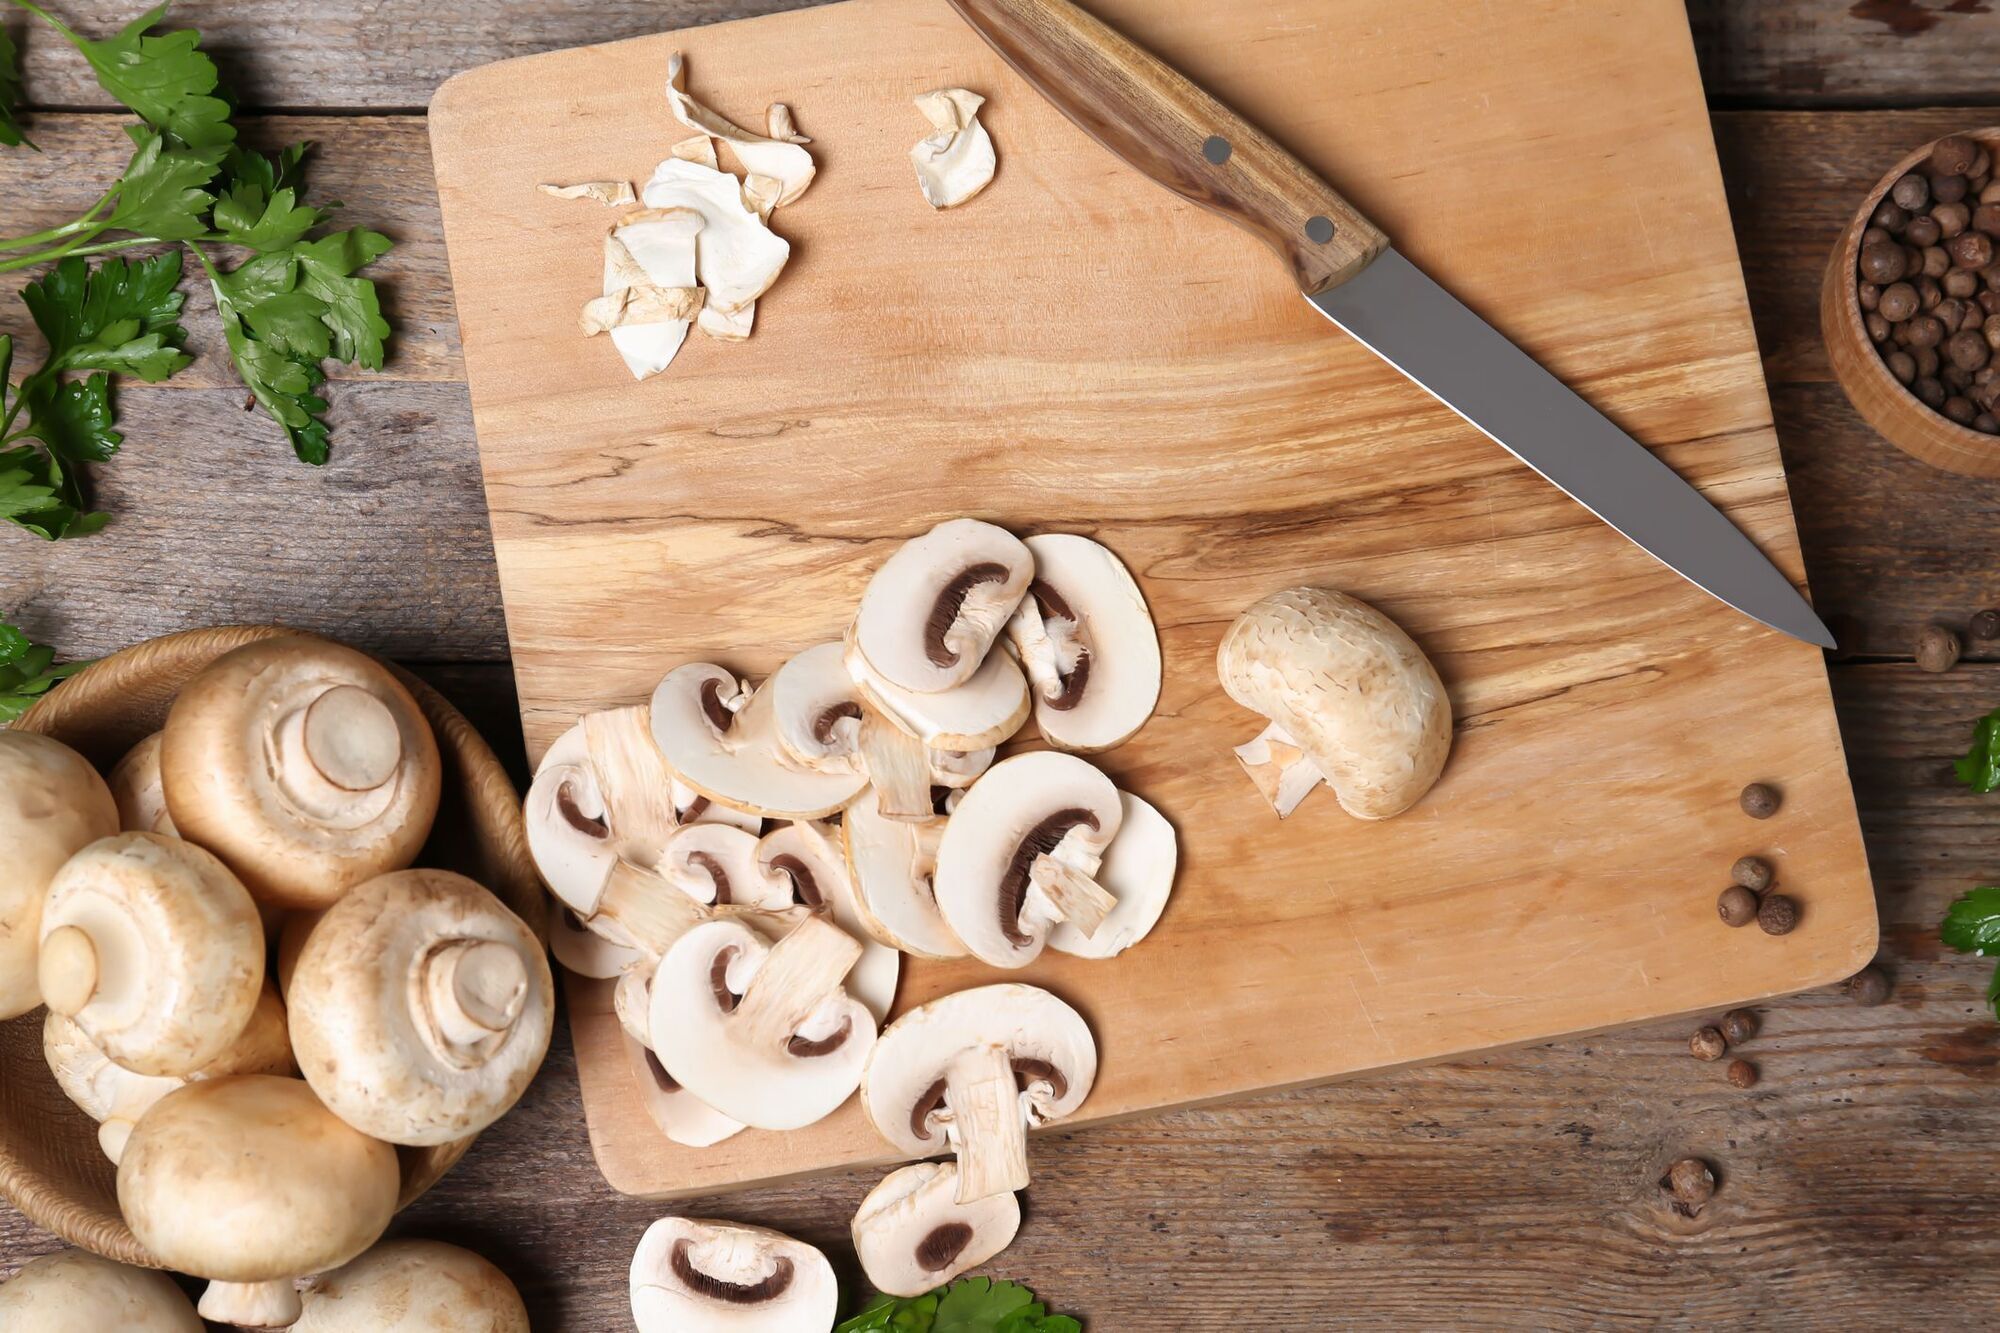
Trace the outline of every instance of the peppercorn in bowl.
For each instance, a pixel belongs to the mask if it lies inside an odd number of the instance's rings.
[[[1966,475],[2000,476],[2000,169],[2000,127],[1949,135],[1913,151],[1880,179],[1842,235],[1826,267],[1821,290],[1821,328],[1835,374],[1857,411],[1892,443],[1922,461]]]

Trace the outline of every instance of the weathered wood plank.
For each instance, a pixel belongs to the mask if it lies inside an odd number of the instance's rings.
[[[1685,1054],[1685,1025],[1627,1031],[1037,1140],[1026,1227],[990,1271],[1019,1278],[1104,1330],[1328,1326],[1401,1327],[1742,1324],[1811,1328],[1839,1310],[1844,1322],[1903,1327],[1980,1326],[1990,1315],[2000,1263],[2000,1184],[1989,1148],[2000,1130],[2000,1033],[1978,998],[1991,965],[1937,951],[1934,926],[1952,896],[2000,873],[2000,797],[1977,799],[1950,784],[1946,769],[1973,717],[2000,699],[2000,666],[1930,678],[1906,666],[1846,666],[1834,674],[1882,899],[1886,962],[1897,978],[1891,1003],[1869,1011],[1828,990],[1762,1007],[1763,1031],[1741,1051],[1764,1075],[1746,1094]],[[641,1229],[668,1208],[615,1197],[596,1175],[584,1133],[565,1021],[554,1054],[529,1096],[398,1228],[458,1240],[490,1254],[522,1282],[540,1329],[624,1328],[625,1267]],[[830,1249],[845,1278],[854,1279],[846,1221],[873,1178],[856,1173],[686,1207],[784,1227]],[[1715,1201],[1693,1220],[1663,1208],[1655,1182],[1667,1162],[1690,1153],[1713,1162],[1723,1182]],[[508,717],[513,693],[504,668],[456,671],[441,683],[474,717]],[[0,1206],[0,1273],[53,1246]]]
[[[384,0],[361,11],[335,0],[183,0],[175,6],[174,25],[199,28],[243,106],[257,108],[416,109],[449,75],[489,61],[803,6],[799,0],[547,0],[529,8],[499,0]],[[1689,0],[1690,17],[1709,95],[1735,106],[1991,104],[1996,98],[1991,73],[2000,58],[2000,28],[1982,0]],[[29,99],[38,106],[98,107],[107,101],[74,54],[25,25]],[[138,12],[140,4],[104,4],[59,6],[92,31],[108,30]],[[1285,16],[1274,9],[1267,20],[1277,30]]]

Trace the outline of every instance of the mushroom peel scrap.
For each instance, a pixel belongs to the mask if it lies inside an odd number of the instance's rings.
[[[1123,790],[1119,795],[1122,816],[1118,834],[1105,853],[1096,878],[1117,901],[1101,923],[1088,935],[1070,920],[1057,923],[1048,935],[1048,947],[1062,953],[1088,958],[1109,958],[1125,951],[1148,935],[1164,912],[1176,874],[1178,855],[1176,830],[1153,805]]]
[[[1076,752],[1100,751],[1119,744],[1143,727],[1159,700],[1163,667],[1157,633],[1142,592],[1122,562],[1103,545],[1078,535],[1048,534],[1025,539],[1035,561],[1035,576],[1008,626],[1009,639],[1033,686],[1037,727],[1052,746]]]
[[[632,1313],[638,1333],[826,1333],[837,1314],[838,1286],[830,1264],[818,1249],[770,1229],[720,1221],[667,1217],[650,1225],[634,1253],[629,1278]]]
[[[123,833],[93,843],[68,861],[49,886],[42,914],[38,981],[49,1010],[70,1018],[108,1058],[138,1074],[186,1076],[221,1056],[243,1032],[255,1009],[265,972],[265,936],[255,905],[244,887],[219,859],[195,845],[150,833]]]
[[[933,133],[914,146],[909,153],[924,197],[935,209],[947,209],[962,204],[981,192],[993,179],[998,163],[992,139],[977,117],[985,98],[960,87],[929,91],[913,100],[933,126]]]
[[[920,958],[943,959],[965,957],[968,950],[945,922],[938,909],[933,886],[937,849],[947,821],[939,817],[922,824],[888,819],[866,802],[859,802],[845,813],[841,826],[842,843],[855,896],[854,902],[863,932],[883,944]]]
[[[1005,652],[990,652],[964,684],[934,693],[914,692],[894,685],[876,671],[854,644],[854,631],[851,627],[844,661],[860,695],[881,714],[934,751],[976,752],[996,745],[1014,736],[1033,708],[1025,676],[1013,657]]]
[[[911,1010],[884,1031],[871,1056],[861,1086],[861,1103],[871,1123],[896,1150],[912,1157],[934,1155],[950,1144],[959,1173],[955,1199],[964,1204],[1026,1187],[1029,1181],[1025,1135],[1027,1127],[1059,1120],[1075,1111],[1090,1093],[1097,1069],[1096,1044],[1078,1011],[1045,990],[1020,984],[999,984],[957,992]]]
[[[957,1203],[958,1169],[953,1162],[920,1162],[890,1172],[863,1200],[850,1228],[853,1242],[867,1278],[877,1290],[902,1298],[922,1295],[991,1259],[1012,1243],[1021,1219],[1018,1197],[1007,1191],[967,1204]]]
[[[945,521],[901,546],[875,572],[863,594],[853,629],[853,646],[872,673],[891,686],[918,694],[937,693],[966,684],[980,667],[1033,578],[1034,562],[1028,547],[1006,530],[979,520],[960,518]]]
[[[1068,920],[1091,935],[1116,903],[1094,876],[1122,826],[1123,808],[1112,781],[1087,761],[1061,752],[1045,751],[1014,756],[994,766],[970,788],[946,824],[938,848],[933,884],[938,908],[946,924],[974,956],[996,967],[1023,967],[1039,956],[1055,923]]]
[[[67,860],[88,845],[119,832],[119,813],[111,791],[87,760],[61,743],[36,734],[0,730],[0,866],[6,869],[0,876],[0,1021],[24,1014],[43,1003],[37,975],[41,920],[47,888]]]
[[[752,693],[727,671],[711,664],[693,663],[676,668],[663,679],[651,699],[651,732],[668,766],[680,781],[715,801],[771,818],[821,819],[850,803],[868,782],[864,773],[820,773],[787,762],[779,743],[775,706],[768,687]]]
[[[614,346],[636,380],[643,380],[666,370],[684,344],[690,321],[688,314],[673,307],[674,298],[654,297],[650,293],[689,293],[697,280],[697,243],[705,222],[699,213],[685,208],[652,210],[628,217],[611,230],[604,243],[603,296],[586,306],[584,327],[587,337],[594,323],[607,328]],[[615,305],[611,320],[591,317],[603,311],[606,301]]]
[[[1347,813],[1366,820],[1393,817],[1416,803],[1438,779],[1451,747],[1453,726],[1450,700],[1432,663],[1402,629],[1375,608],[1342,593],[1322,588],[1294,588],[1268,596],[1245,611],[1225,634],[1216,654],[1220,683],[1233,700],[1269,719],[1271,726],[1237,752],[1253,780],[1281,817],[1286,817],[1317,781],[1325,781]]]
[[[662,1065],[672,1077],[721,1114],[759,1129],[791,1131],[831,1114],[854,1091],[878,1031],[872,1013],[840,986],[860,955],[862,947],[822,917],[808,916],[775,945],[742,921],[719,920],[699,926],[682,937],[663,958],[654,978],[649,1031]]]
[[[352,891],[314,926],[296,963],[288,996],[292,1042],[305,1078],[329,1110],[360,1131],[390,1143],[418,1146],[446,1143],[480,1131],[511,1108],[538,1069],[549,1044],[554,1004],[552,977],[541,945],[530,929],[487,890],[463,876],[434,869],[387,874]]]
[[[695,242],[697,281],[707,294],[704,308],[726,315],[746,309],[774,284],[790,257],[790,243],[772,231],[744,199],[742,185],[734,175],[671,156],[661,162],[642,190],[642,199],[649,210],[692,210],[703,222]]]
[[[325,907],[354,885],[411,864],[428,836],[441,796],[441,762],[435,739],[414,697],[387,667],[364,654],[330,642],[301,636],[260,641],[224,654],[185,686],[168,715],[159,762],[168,808],[181,835],[219,855],[258,899],[289,910]]]
[[[119,1208],[137,1240],[166,1266],[212,1281],[199,1306],[204,1319],[253,1327],[284,1327],[297,1319],[300,1307],[292,1279],[341,1266],[371,1246],[391,1221],[401,1182],[395,1149],[350,1127],[323,1106],[303,1081],[263,1075],[233,1075],[189,1084],[163,1097],[136,1126],[117,1170]]]
[[[861,956],[842,982],[850,994],[865,1004],[878,1023],[884,1021],[893,1002],[900,970],[900,954],[896,949],[870,939],[857,905],[845,857],[830,827],[803,821],[780,826],[757,843],[756,858],[761,871],[773,882],[785,887],[787,904],[795,900],[813,912],[826,912],[841,930],[862,944]]]
[[[471,1251],[437,1241],[408,1239],[382,1242],[340,1268],[313,1276],[300,1291],[302,1311],[292,1333],[531,1333],[526,1307],[513,1283],[495,1265]]]
[[[628,1033],[625,1043],[637,1090],[656,1127],[671,1141],[689,1147],[706,1148],[724,1140],[743,1130],[745,1126],[720,1114],[690,1093],[667,1074],[656,1054]]]
[[[126,831],[152,832],[171,837],[180,836],[167,810],[160,774],[159,756],[164,734],[156,732],[137,743],[111,770],[107,782],[118,808],[121,828]]]
[[[815,176],[815,161],[801,145],[809,141],[795,134],[765,136],[745,130],[692,98],[686,91],[686,61],[681,51],[670,54],[667,93],[671,113],[682,125],[728,144],[749,174],[773,179],[779,185],[771,207],[782,206],[797,201]],[[781,126],[790,127],[791,115],[786,107]],[[779,118],[767,111],[767,119],[777,124]]]
[[[129,1266],[75,1249],[55,1252],[30,1261],[0,1287],[0,1327],[14,1333],[202,1333],[206,1328],[187,1298],[165,1272]]]

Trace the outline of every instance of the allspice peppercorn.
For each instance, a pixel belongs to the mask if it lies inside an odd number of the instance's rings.
[[[1733,1045],[1740,1045],[1755,1036],[1759,1026],[1756,1014],[1752,1010],[1739,1008],[1730,1011],[1723,1016],[1718,1026],[1725,1038]]]
[[[1770,887],[1773,879],[1773,870],[1769,863],[1759,857],[1747,855],[1739,858],[1732,866],[1731,876],[1734,883],[1756,893],[1762,893]]]
[[[1768,819],[1776,813],[1781,803],[1781,795],[1775,787],[1767,783],[1757,782],[1746,786],[1740,794],[1739,803],[1744,813],[1755,819]]]
[[[1706,1163],[1696,1158],[1686,1158],[1674,1163],[1660,1182],[1661,1186],[1690,1211],[1698,1208],[1710,1200],[1716,1191],[1716,1179],[1712,1170]]]
[[[1733,927],[1745,926],[1756,917],[1759,905],[1756,894],[1741,885],[1732,885],[1720,893],[1717,902],[1718,916],[1724,924]]]
[[[1991,642],[2000,638],[2000,610],[1992,609],[1984,609],[1971,616],[1969,624],[1969,634],[1976,642]]]
[[[1930,188],[1928,179],[1917,172],[1911,172],[1898,179],[1891,188],[1890,197],[1898,206],[1908,211],[1915,212],[1925,208],[1930,200]]]
[[[1883,242],[1863,248],[1860,258],[1860,271],[1868,282],[1883,285],[1894,283],[1905,276],[1907,265],[1906,256],[1902,247],[1892,242]]]
[[[1919,306],[1919,298],[1914,286],[1906,282],[1895,282],[1883,288],[1879,298],[1876,312],[1884,319],[1893,323],[1907,320],[1917,313]]]
[[[1977,159],[1979,151],[1978,145],[1966,136],[1953,135],[1939,139],[1932,147],[1929,158],[1929,170],[1932,177],[1964,174],[1969,171]]]
[[[1790,933],[1796,926],[1799,918],[1799,909],[1797,901],[1783,894],[1771,893],[1764,897],[1758,909],[1757,920],[1760,927],[1767,935],[1780,936]]]
[[[1690,1054],[1696,1059],[1706,1062],[1711,1062],[1718,1059],[1726,1052],[1727,1044],[1722,1033],[1714,1027],[1705,1027],[1693,1033],[1688,1042]]]
[[[1744,1059],[1735,1059],[1727,1066],[1726,1076],[1730,1084],[1739,1089],[1748,1089],[1755,1086],[1758,1080],[1758,1070],[1754,1065]]]
[[[1970,269],[1982,269],[1994,262],[1995,248],[1993,238],[1980,231],[1965,230],[1944,243],[1952,263],[1960,267]]]
[[[1962,330],[1951,335],[1945,346],[1945,354],[1951,364],[1962,370],[1970,372],[1983,368],[1991,359],[1992,351],[1981,331]]]
[[[1872,1007],[1882,1004],[1888,997],[1890,988],[1887,976],[1872,965],[1853,976],[1847,984],[1848,993],[1855,1003],[1863,1007]]]
[[[1948,671],[1957,664],[1961,655],[1961,645],[1957,635],[1944,626],[1933,624],[1925,627],[1920,636],[1915,651],[1916,664],[1925,672],[1940,673]]]

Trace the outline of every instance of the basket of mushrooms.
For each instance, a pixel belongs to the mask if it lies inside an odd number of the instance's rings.
[[[207,1279],[200,1314],[218,1322],[281,1328],[301,1319],[300,1279],[317,1277],[322,1303],[379,1268],[450,1265],[372,1249],[396,1210],[423,1194],[517,1100],[541,1064],[550,1037],[554,990],[543,944],[544,900],[528,855],[517,795],[496,757],[460,714],[415,677],[331,641],[266,627],[192,631],[139,645],[92,665],[0,736],[0,1061],[0,1189],[29,1219],[100,1257]],[[46,1277],[55,1300],[88,1286],[95,1272],[82,1257]]]

